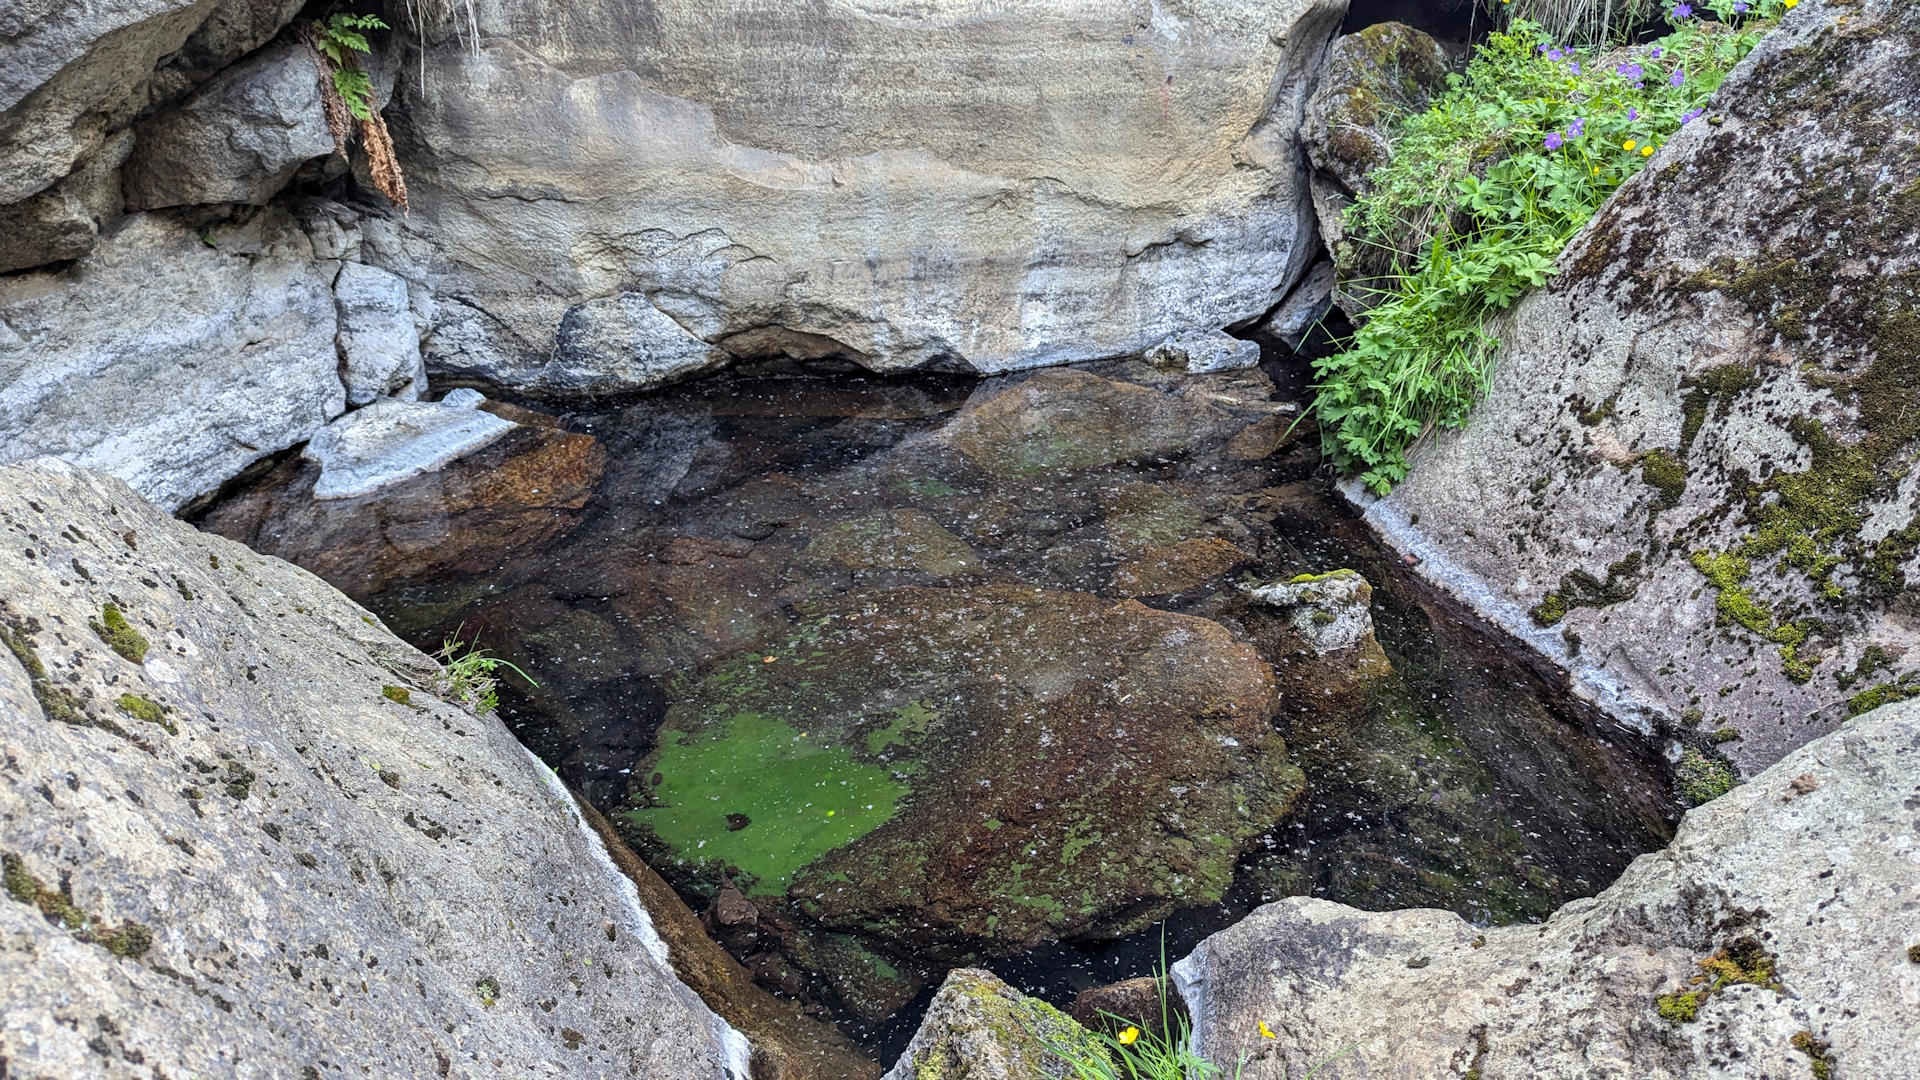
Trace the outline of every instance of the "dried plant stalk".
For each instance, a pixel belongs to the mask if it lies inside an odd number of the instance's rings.
[[[372,111],[369,120],[362,122],[362,143],[368,157],[372,181],[378,191],[405,214],[409,211],[405,181],[395,154],[389,131],[380,112]]]

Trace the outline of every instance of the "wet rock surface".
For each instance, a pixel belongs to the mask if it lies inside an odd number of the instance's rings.
[[[1512,311],[1489,393],[1464,431],[1439,433],[1412,456],[1412,475],[1384,501],[1355,494],[1372,525],[1479,613],[1564,664],[1579,691],[1615,715],[1673,731],[1692,748],[1751,774],[1860,711],[1916,692],[1915,574],[1920,571],[1920,471],[1915,471],[1920,362],[1911,298],[1920,279],[1920,148],[1908,115],[1920,88],[1920,15],[1910,5],[1807,0],[1728,76],[1705,123],[1689,123],[1598,214],[1561,257],[1556,278]]]
[[[1219,1065],[1264,1042],[1257,1025],[1266,1024],[1280,1037],[1242,1075],[1279,1080],[1328,1061],[1317,1075],[1342,1080],[1386,1074],[1409,1077],[1674,1078],[1717,1075],[1920,1077],[1920,1031],[1909,1020],[1920,989],[1913,869],[1920,856],[1913,820],[1920,795],[1920,705],[1901,702],[1861,716],[1687,816],[1670,847],[1642,857],[1598,897],[1571,902],[1540,927],[1480,927],[1445,912],[1413,910],[1374,914],[1307,897],[1266,905],[1177,964],[1173,971],[1196,1017],[1199,1047]]]
[[[930,1006],[925,1023],[884,1080],[1050,1080],[1074,1075],[1053,1049],[1059,1046],[1091,1055],[1098,1052],[1079,1023],[1045,1003],[1025,997],[986,970],[958,969],[951,972]]]
[[[0,469],[0,807],[5,894],[0,896],[0,1053],[12,1076],[291,1076],[336,1072],[385,1076],[539,1075],[744,1079],[746,1046],[675,978],[647,913],[552,778],[493,717],[479,718],[438,698],[440,668],[312,574],[174,520],[115,479],[50,459]]]
[[[988,380],[829,378],[795,367],[731,376],[597,410],[508,413],[522,428],[443,474],[449,494],[511,465],[513,443],[536,432],[592,443],[607,463],[586,500],[549,517],[527,507],[532,548],[502,543],[477,502],[405,559],[346,539],[381,534],[401,503],[329,501],[318,518],[304,481],[283,473],[234,493],[202,522],[309,561],[429,648],[456,630],[523,668],[539,686],[508,676],[502,712],[526,742],[600,807],[631,812],[633,836],[762,985],[816,1003],[891,1058],[941,972],[977,957],[1054,1002],[1151,967],[1158,940],[1113,936],[1173,910],[1169,949],[1180,949],[1266,899],[1311,892],[1381,907],[1428,902],[1494,921],[1543,916],[1566,898],[1590,893],[1664,835],[1665,779],[1591,719],[1557,710],[1550,689],[1482,643],[1346,522],[1318,479],[1312,446],[1287,438],[1294,412],[1261,369],[1193,376],[1132,362]],[[1253,600],[1241,586],[1348,568],[1370,581],[1373,634],[1318,654],[1280,609]],[[536,486],[531,480],[492,491],[507,521]],[[1340,696],[1286,689],[1338,679]]]

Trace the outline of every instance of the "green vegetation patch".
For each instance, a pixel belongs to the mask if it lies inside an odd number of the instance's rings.
[[[1690,806],[1698,806],[1727,793],[1738,783],[1737,776],[1729,764],[1693,748],[1686,748],[1676,768],[1676,782],[1681,796]]]
[[[1920,673],[1909,673],[1898,680],[1882,683],[1850,697],[1847,702],[1848,718],[1861,715],[1887,704],[1920,696]]]
[[[826,853],[863,837],[890,819],[909,790],[884,769],[858,762],[843,748],[829,746],[788,725],[756,712],[738,712],[693,734],[671,738],[661,747],[655,767],[661,781],[650,790],[653,805],[624,812],[625,816],[689,862],[733,867],[754,879],[746,891],[755,895],[781,895],[799,870]],[[748,826],[731,828],[728,815],[745,815]]]
[[[59,890],[52,889],[27,869],[23,859],[15,853],[0,854],[0,884],[14,901],[36,907],[48,922],[69,931],[79,940],[98,945],[119,956],[138,960],[153,946],[152,929],[132,920],[117,927],[102,926],[90,915],[75,904],[64,882]]]
[[[113,603],[104,604],[100,620],[90,620],[89,625],[96,635],[119,655],[136,664],[143,663],[150,644],[147,639],[132,627],[118,607]]]
[[[1691,977],[1686,987],[1671,993],[1655,996],[1655,1006],[1658,1014],[1678,1027],[1697,1019],[1699,1009],[1711,995],[1735,984],[1757,985],[1780,993],[1783,988],[1776,975],[1777,959],[1754,937],[1741,937],[1698,963],[1699,973]]]
[[[168,716],[169,711],[167,707],[146,697],[128,692],[121,694],[115,704],[124,713],[136,719],[159,725],[170,734],[177,734],[177,726]]]
[[[1615,52],[1561,47],[1535,24],[1519,20],[1477,48],[1464,73],[1451,78],[1448,89],[1396,132],[1393,159],[1368,175],[1367,189],[1347,211],[1348,240],[1339,256],[1344,286],[1376,289],[1365,322],[1340,351],[1315,363],[1319,393],[1315,403],[1325,448],[1339,467],[1382,494],[1407,475],[1406,448],[1433,427],[1460,427],[1488,386],[1498,342],[1486,329],[1488,322],[1555,274],[1555,260],[1616,188],[1642,169],[1657,148],[1700,113],[1729,70],[1759,42],[1767,22],[1745,20],[1777,14],[1782,0],[1754,0],[1742,15],[1728,1],[1718,23],[1677,15],[1668,36]],[[1355,282],[1353,271],[1362,256],[1391,263],[1384,276]]]

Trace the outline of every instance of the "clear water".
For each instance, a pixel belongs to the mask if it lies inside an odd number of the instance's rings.
[[[810,606],[901,587],[1008,582],[1118,598],[1115,575],[1141,554],[1141,531],[1230,538],[1245,563],[1147,605],[1217,619],[1245,636],[1245,602],[1234,582],[1353,567],[1372,583],[1374,627],[1394,672],[1339,708],[1306,696],[1283,697],[1277,724],[1309,785],[1288,817],[1250,843],[1224,896],[1117,939],[1053,942],[1003,955],[973,956],[1024,990],[1064,1006],[1078,990],[1145,973],[1270,899],[1307,894],[1366,908],[1441,907],[1483,924],[1542,919],[1562,902],[1599,891],[1637,854],[1662,845],[1677,814],[1655,754],[1569,703],[1491,633],[1438,598],[1378,547],[1326,488],[1311,436],[1259,458],[1227,438],[1276,411],[1264,375],[1214,376],[1193,444],[1100,451],[1142,433],[1098,430],[1099,406],[1070,401],[1053,426],[1010,436],[997,453],[1036,456],[1026,469],[959,452],[953,426],[963,407],[1021,382],[786,371],[728,375],[634,401],[541,409],[605,453],[601,472],[567,458],[583,503],[491,515],[487,484],[508,476],[532,435],[407,486],[361,500],[314,505],[312,467],[287,460],[231,490],[198,522],[315,569],[427,650],[457,633],[514,662],[540,684],[505,683],[499,714],[513,732],[599,806],[618,807],[670,708],[718,664],[784,639]],[[830,977],[775,964],[766,981],[816,1003],[884,1062],[904,1046],[944,965],[919,959],[927,988],[897,987],[857,1008]],[[1158,413],[1192,386],[1137,365],[1092,368]],[[876,556],[863,547],[863,523],[909,510],[907,540]],[[696,911],[709,903],[709,888],[678,878]],[[742,952],[767,946],[722,940]]]

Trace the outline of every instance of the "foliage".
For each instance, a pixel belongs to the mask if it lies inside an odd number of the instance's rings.
[[[505,667],[533,687],[539,686],[525,672],[508,661],[489,655],[474,642],[462,642],[457,635],[443,640],[443,646],[434,656],[443,666],[443,689],[447,697],[479,716],[494,712],[498,704],[497,692],[499,680],[494,673],[499,667]]]
[[[1224,1070],[1193,1050],[1191,1026],[1184,1014],[1174,1008],[1168,998],[1169,975],[1163,955],[1154,975],[1161,1012],[1157,1025],[1148,1018],[1129,1018],[1110,1013],[1102,1013],[1116,1032],[1093,1032],[1080,1049],[1043,1039],[1051,1052],[1068,1066],[1070,1080],[1211,1080],[1226,1075]],[[1300,1080],[1309,1080],[1335,1061],[1355,1051],[1357,1043],[1306,1071]],[[1238,1080],[1249,1061],[1266,1053],[1265,1049],[1256,1055],[1241,1055],[1231,1076]],[[1262,1039],[1277,1038],[1265,1022],[1258,1024]],[[1146,1030],[1136,1025],[1142,1020],[1149,1021]]]
[[[360,63],[360,56],[371,55],[371,46],[365,35],[367,31],[391,29],[377,16],[336,10],[314,24],[314,45],[332,65],[332,84],[351,114],[364,123],[373,115],[371,84],[367,73]]]
[[[1637,172],[1682,125],[1701,118],[1707,98],[1759,40],[1766,23],[1744,20],[1777,12],[1786,0],[1757,0],[1737,14],[1728,0],[1726,22],[1701,21],[1684,5],[1674,8],[1673,31],[1656,41],[1600,56],[1591,50],[1559,47],[1537,26],[1523,20],[1490,37],[1426,112],[1410,118],[1397,133],[1393,159],[1369,176],[1368,189],[1347,211],[1352,241],[1396,252],[1393,277],[1343,350],[1316,363],[1319,418],[1326,448],[1342,471],[1357,472],[1369,488],[1382,494],[1405,476],[1407,448],[1436,426],[1460,427],[1488,386],[1497,343],[1487,322],[1553,276],[1555,259],[1613,191]],[[1399,250],[1407,237],[1417,237],[1411,256]]]
[[[1691,806],[1698,806],[1727,793],[1738,783],[1736,775],[1725,762],[1709,756],[1690,746],[1684,750],[1676,768],[1676,782],[1682,798]]]

